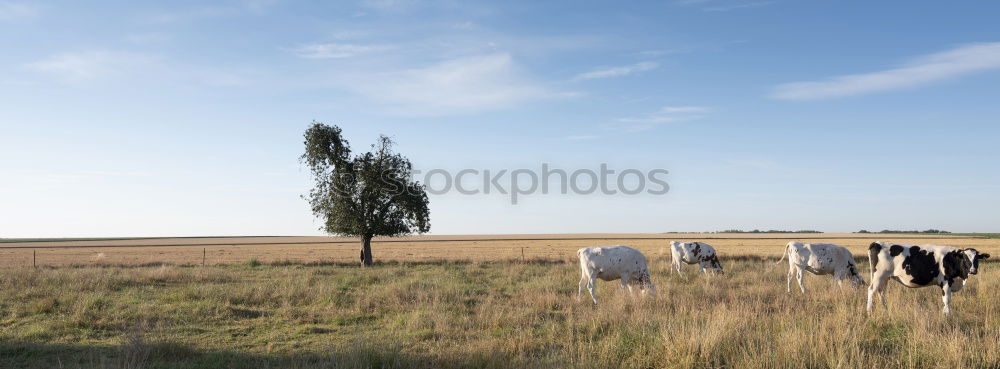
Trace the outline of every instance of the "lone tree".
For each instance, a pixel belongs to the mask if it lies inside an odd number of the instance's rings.
[[[428,200],[424,186],[418,182],[411,181],[412,165],[408,159],[392,151],[393,141],[384,135],[372,147],[372,151],[351,157],[351,150],[339,127],[327,125],[314,121],[304,134],[305,153],[299,159],[308,165],[314,178],[315,186],[304,198],[308,200],[315,216],[324,219],[323,231],[332,234],[360,237],[362,241],[360,257],[362,266],[372,266],[371,239],[376,236],[399,236],[415,233],[424,233],[430,230]]]

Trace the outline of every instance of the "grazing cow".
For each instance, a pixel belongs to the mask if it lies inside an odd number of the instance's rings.
[[[723,273],[723,269],[718,259],[715,249],[710,245],[700,242],[683,242],[671,241],[671,254],[673,267],[682,278],[683,276],[681,272],[682,263],[693,264],[698,263],[701,272],[706,273],[710,270],[716,273]]]
[[[856,286],[862,286],[866,283],[859,272],[851,252],[845,247],[833,244],[815,243],[805,243],[792,241],[787,244],[779,264],[787,254],[789,266],[786,291],[791,294],[792,279],[794,275],[798,282],[799,287],[802,293],[806,293],[803,280],[803,271],[818,275],[833,275],[833,280],[840,286],[844,279],[848,279]]]
[[[972,248],[964,249],[948,246],[926,245],[901,245],[881,241],[872,243],[869,247],[869,259],[871,264],[872,278],[868,291],[867,311],[872,312],[874,293],[880,294],[883,306],[887,306],[884,291],[889,277],[910,288],[917,288],[936,285],[942,289],[944,307],[943,312],[946,314],[950,313],[950,303],[953,293],[962,289],[969,276],[977,274],[980,260],[989,258],[990,254],[982,254]]]
[[[606,281],[620,280],[622,290],[628,289],[631,294],[633,285],[639,286],[642,294],[648,293],[655,297],[655,285],[651,282],[649,270],[645,256],[639,251],[629,247],[620,246],[591,247],[578,249],[578,254],[581,267],[581,278],[578,291],[578,301],[580,297],[585,283],[596,306],[597,300],[594,294],[595,281],[599,278]]]

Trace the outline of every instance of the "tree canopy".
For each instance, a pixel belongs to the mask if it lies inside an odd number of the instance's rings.
[[[370,240],[376,236],[397,236],[426,232],[430,230],[428,200],[424,185],[412,179],[412,164],[408,159],[393,151],[394,142],[387,136],[381,136],[371,151],[352,156],[352,151],[340,128],[336,126],[313,122],[304,135],[305,152],[300,158],[302,162],[308,165],[314,179],[314,187],[305,197],[309,203],[315,216],[324,220],[322,230],[331,234],[360,237],[362,241],[361,263],[366,266],[372,263]]]

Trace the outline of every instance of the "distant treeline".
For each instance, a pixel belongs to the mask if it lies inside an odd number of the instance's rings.
[[[854,233],[869,233],[892,234],[917,234],[921,233],[928,234],[948,234],[952,232],[942,230],[932,229],[922,231],[914,230],[883,230],[876,232],[872,232],[865,230],[861,230]]]
[[[728,229],[730,230],[725,230],[717,233],[824,233],[816,230],[798,230],[794,231],[782,230],[763,230],[755,229],[751,231],[747,231],[736,229]]]

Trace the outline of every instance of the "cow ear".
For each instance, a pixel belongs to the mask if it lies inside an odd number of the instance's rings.
[[[982,259],[986,259],[990,258],[990,254],[981,254],[978,256]]]

